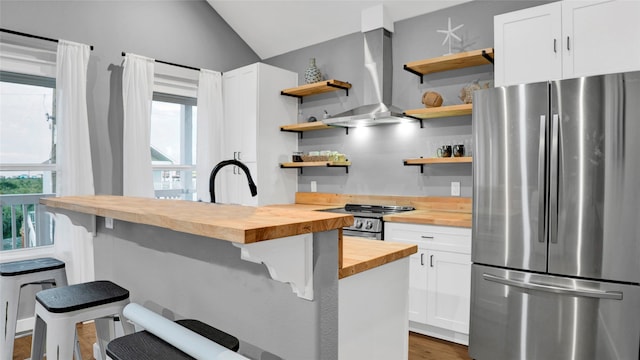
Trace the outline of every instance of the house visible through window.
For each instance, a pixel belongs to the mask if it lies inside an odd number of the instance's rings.
[[[176,198],[188,200],[196,200],[196,178],[195,167],[196,149],[197,107],[195,98],[186,97],[155,92],[153,99],[151,117],[151,151],[155,197],[160,198]]]
[[[55,79],[53,78],[0,71],[0,201],[2,212],[2,244],[0,251],[35,247],[45,245],[51,245],[53,241],[53,220],[38,203],[41,197],[55,195],[55,149],[56,143],[55,94]]]

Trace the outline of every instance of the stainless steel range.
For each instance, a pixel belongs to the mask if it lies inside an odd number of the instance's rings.
[[[343,234],[347,236],[353,236],[362,237],[375,240],[384,240],[384,225],[383,216],[398,213],[415,210],[415,208],[407,206],[393,206],[375,205],[353,204],[346,204],[344,208],[323,210],[323,211],[347,214],[354,216],[354,223],[352,226],[343,228]]]

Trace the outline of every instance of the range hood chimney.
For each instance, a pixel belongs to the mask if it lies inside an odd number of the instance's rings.
[[[342,113],[337,114],[323,121],[326,125],[346,127],[355,127],[414,121],[415,119],[403,115],[403,111],[391,104],[392,96],[392,60],[391,33],[383,27],[364,32],[364,77],[363,81],[364,91],[364,105]]]

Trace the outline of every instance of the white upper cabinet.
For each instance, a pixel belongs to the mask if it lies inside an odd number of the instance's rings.
[[[599,1],[595,2],[579,1],[563,1],[562,6],[562,25],[564,50],[563,55],[563,78],[570,78],[608,73],[613,73],[640,70],[640,1],[634,0],[622,0],[618,1]]]
[[[640,42],[637,38],[640,34],[640,1],[563,1],[494,16],[495,86],[501,86],[619,72],[640,70]]]
[[[495,86],[509,85],[557,79],[562,78],[561,35],[561,3],[552,3],[546,5],[495,16],[494,21],[494,66]]]
[[[249,169],[258,189],[258,197],[251,197],[246,177],[243,171],[236,166],[229,166],[222,169],[219,202],[258,206],[279,203],[294,203],[297,188],[297,175],[293,172],[280,171],[279,164],[289,158],[292,152],[297,150],[297,138],[280,131],[279,126],[283,121],[295,122],[297,111],[297,99],[280,95],[280,89],[297,85],[298,74],[263,63],[256,63],[223,73],[224,120],[223,125],[223,160],[236,159],[245,164]]]

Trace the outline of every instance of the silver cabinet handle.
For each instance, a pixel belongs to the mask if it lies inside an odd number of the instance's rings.
[[[434,254],[430,255],[430,267],[433,267],[433,259],[434,255],[432,255]]]
[[[237,160],[241,160],[241,153],[239,150],[237,153]]]
[[[570,47],[570,38],[571,37],[567,36],[567,50],[571,50]]]
[[[557,53],[557,39],[554,38],[553,41],[553,49],[554,53]]]
[[[420,257],[421,259],[421,266],[424,266],[424,253],[421,253]]]
[[[616,291],[603,291],[587,289],[577,289],[561,287],[553,285],[531,282],[523,282],[484,273],[483,277],[485,280],[510,286],[558,294],[582,297],[603,299],[622,300],[623,298],[623,293]]]
[[[434,236],[422,235],[421,238],[426,239],[434,239]]]

